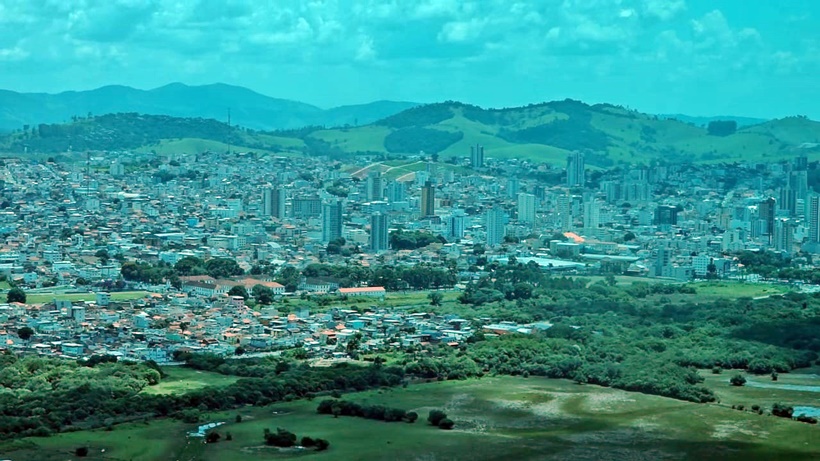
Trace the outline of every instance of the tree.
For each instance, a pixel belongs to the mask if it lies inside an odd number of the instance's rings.
[[[730,378],[730,381],[731,385],[736,386],[741,386],[745,385],[746,381],[745,377],[739,374],[736,374]]]
[[[235,285],[228,291],[228,295],[231,296],[240,296],[245,300],[246,300],[250,297],[245,287],[241,285]]]
[[[282,428],[277,428],[277,432],[273,433],[266,429],[265,438],[265,444],[278,447],[293,447],[296,443],[297,437],[294,433]]]
[[[26,293],[22,289],[14,287],[7,294],[7,303],[26,303]]]
[[[238,346],[235,350],[235,355],[238,356],[244,355],[246,351],[242,346]]]
[[[27,341],[33,336],[34,332],[31,328],[26,326],[18,329],[17,334],[20,339],[24,341]]]
[[[272,289],[260,284],[256,284],[258,285],[253,286],[251,293],[256,301],[261,304],[268,305],[272,303],[274,299],[274,294]]]
[[[328,449],[330,445],[328,441],[324,439],[318,438],[319,439],[315,439],[315,444],[317,452],[318,451],[324,451]]]
[[[410,411],[406,413],[404,418],[406,422],[410,423],[414,423],[418,418],[418,414],[414,411]]]
[[[314,447],[316,443],[314,439],[308,436],[303,436],[300,442],[300,445],[306,448]]]
[[[214,431],[209,431],[206,435],[205,439],[206,443],[213,444],[211,443],[216,443],[220,440],[221,436],[218,432]]]
[[[235,422],[237,423],[241,423],[242,422],[242,418],[241,414],[237,414],[235,418]]]
[[[792,418],[794,410],[792,406],[786,405],[779,403],[775,403],[772,408],[771,413],[775,416],[787,418]]]
[[[75,449],[75,456],[80,457],[85,457],[88,455],[89,451],[88,447],[79,447]]]
[[[454,421],[448,418],[444,418],[439,422],[438,426],[440,429],[449,430],[453,428],[454,426]]]
[[[441,306],[441,304],[443,299],[443,295],[439,292],[435,291],[430,293],[429,292],[428,298],[430,301],[430,305],[433,306]]]
[[[193,256],[186,256],[178,261],[174,266],[175,271],[180,275],[184,276],[201,275],[206,274],[205,263],[201,259]]]
[[[430,410],[429,414],[427,419],[430,424],[434,426],[438,426],[441,421],[447,418],[447,414],[440,410]]]

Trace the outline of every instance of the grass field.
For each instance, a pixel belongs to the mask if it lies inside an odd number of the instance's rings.
[[[96,294],[92,292],[90,293],[67,293],[45,294],[39,294],[35,293],[27,294],[26,301],[31,304],[40,304],[52,302],[54,299],[74,301],[96,301]],[[142,298],[149,293],[145,291],[130,291],[128,292],[119,292],[111,293],[111,301],[124,301]]]
[[[690,284],[696,289],[698,298],[725,298],[734,299],[747,297],[754,298],[783,294],[789,291],[788,287],[782,285],[768,284],[761,284],[737,282],[700,282]]]
[[[718,405],[703,405],[557,380],[498,377],[479,380],[434,382],[395,389],[344,395],[345,399],[362,403],[381,404],[417,411],[422,417],[414,424],[381,422],[347,417],[335,418],[314,413],[318,401],[296,401],[270,407],[241,409],[242,423],[234,423],[236,411],[210,415],[208,421],[227,422],[217,432],[232,434],[233,440],[206,446],[201,440],[184,436],[196,425],[166,420],[116,426],[113,431],[90,431],[62,434],[47,439],[28,439],[4,446],[3,457],[16,460],[29,459],[52,461],[71,459],[74,447],[87,446],[91,448],[90,460],[217,460],[222,461],[300,458],[299,453],[283,453],[262,444],[263,430],[284,427],[299,435],[326,438],[332,445],[327,452],[303,454],[317,460],[505,460],[510,459],[569,460],[810,460],[820,457],[819,427],[738,411]],[[454,431],[443,431],[426,424],[424,420],[429,409],[441,408],[457,423]]]
[[[772,381],[769,375],[752,375],[740,370],[725,370],[720,374],[714,374],[709,370],[704,370],[700,373],[705,379],[706,385],[714,391],[722,403],[729,406],[736,405],[744,405],[748,410],[753,404],[768,408],[775,403],[781,403],[796,406],[811,406],[820,407],[820,379],[818,375],[820,368],[800,370],[796,372],[779,374],[777,381]],[[740,372],[747,380],[747,386],[732,386],[728,383],[730,378]],[[757,387],[761,385],[771,387]]]
[[[162,379],[160,383],[155,386],[150,386],[143,389],[143,393],[154,394],[173,394],[177,395],[211,386],[221,387],[232,384],[239,379],[235,376],[228,376],[217,373],[200,371],[180,366],[164,367],[163,370],[167,376]]]

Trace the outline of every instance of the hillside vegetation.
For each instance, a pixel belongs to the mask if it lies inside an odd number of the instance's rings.
[[[801,117],[792,117],[736,128],[736,121],[715,122],[711,128],[645,114],[606,104],[590,105],[577,101],[565,100],[514,108],[490,110],[453,101],[410,108],[369,125],[332,128],[310,126],[298,129],[273,131],[255,131],[204,118],[179,118],[131,113],[78,118],[67,124],[41,124],[0,138],[0,151],[40,153],[93,150],[139,150],[164,154],[221,149],[233,148],[263,152],[326,155],[337,159],[358,155],[394,156],[426,154],[438,154],[441,159],[469,156],[470,145],[481,144],[488,158],[516,158],[561,164],[570,151],[584,151],[587,155],[587,164],[605,168],[616,164],[647,163],[655,160],[709,162],[740,161],[776,161],[804,153],[812,157],[820,153],[820,123]]]

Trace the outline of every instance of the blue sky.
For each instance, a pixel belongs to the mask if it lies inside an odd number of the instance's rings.
[[[815,0],[544,0],[540,1],[488,0],[239,1],[84,0],[0,0],[0,89],[55,92],[114,84],[151,88],[177,81],[189,84],[222,82],[244,86],[271,96],[304,101],[324,107],[386,99],[426,102],[458,100],[485,106],[503,107],[564,98],[620,104],[646,112],[771,117],[799,114],[820,118],[820,2]]]

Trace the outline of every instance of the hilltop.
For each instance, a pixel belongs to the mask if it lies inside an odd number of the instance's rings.
[[[151,90],[142,90],[124,86],[109,86],[87,91],[70,91],[57,94],[35,93],[22,93],[0,90],[0,131],[20,129],[25,125],[51,124],[68,122],[75,118],[115,113],[134,113],[180,117],[200,117],[226,121],[230,107],[232,124],[260,130],[289,129],[311,125],[328,126],[342,126],[348,124],[366,124],[418,105],[410,102],[380,101],[359,105],[343,106],[325,110],[306,103],[269,97],[245,88],[220,83],[200,86],[190,86],[179,83],[173,83]]]
[[[756,161],[773,161],[794,155],[800,146],[820,142],[820,123],[801,117],[791,117],[738,128],[734,133],[710,134],[708,128],[605,104],[591,105],[572,100],[563,100],[515,108],[487,109],[456,102],[448,102],[415,107],[386,118],[368,126],[316,131],[310,136],[320,139],[345,152],[370,151],[389,153],[438,153],[442,158],[469,155],[469,145],[482,144],[488,157],[507,158],[523,158],[551,162],[563,162],[570,151],[579,150],[588,152],[589,163],[604,167],[619,163],[636,163],[661,160],[696,161],[703,162],[745,160]]]
[[[364,154],[397,157],[420,154],[438,154],[442,160],[469,155],[471,145],[483,144],[487,158],[521,158],[561,164],[570,151],[586,151],[588,164],[605,168],[616,164],[645,163],[655,160],[709,162],[736,161],[776,161],[802,152],[813,155],[820,151],[820,123],[801,117],[792,117],[717,131],[708,128],[605,104],[589,105],[578,101],[564,100],[514,108],[486,109],[457,102],[447,102],[413,107],[366,125],[331,128],[312,126],[290,130],[264,131],[234,126],[208,118],[185,118],[127,113],[75,118],[66,124],[41,124],[0,137],[0,149],[12,152],[53,153],[90,150],[138,150],[161,153],[199,152],[205,150],[225,150],[229,146],[256,151],[330,156],[340,158]],[[360,109],[347,108],[336,114],[351,114]]]

